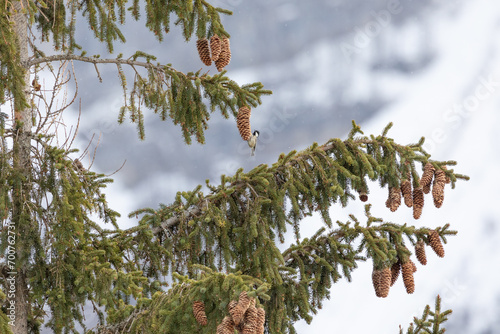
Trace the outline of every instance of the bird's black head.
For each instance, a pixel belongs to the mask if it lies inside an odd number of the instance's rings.
[[[260,131],[255,130],[253,133],[254,136],[257,137],[258,137],[260,133],[258,132]]]

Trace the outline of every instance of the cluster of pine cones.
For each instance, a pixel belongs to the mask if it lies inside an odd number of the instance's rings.
[[[229,316],[226,316],[218,326],[216,333],[219,334],[233,334],[235,329],[242,334],[264,334],[265,314],[265,310],[262,308],[255,308],[256,299],[248,297],[247,293],[244,291],[240,293],[239,301],[231,301],[228,306]]]
[[[410,173],[408,173],[407,178],[403,180],[400,187],[389,187],[389,195],[385,205],[393,212],[397,210],[401,203],[401,197],[403,197],[406,206],[413,207],[413,215],[415,219],[419,219],[421,215],[424,204],[424,194],[429,194],[432,184],[432,194],[435,206],[440,209],[444,200],[444,187],[446,183],[450,183],[450,179],[446,175],[444,171],[447,167],[442,165],[442,169],[437,169],[429,162],[427,162],[420,180],[420,187],[412,190],[412,186]]]
[[[239,109],[237,117],[237,125],[240,135],[243,140],[248,141],[251,137],[252,135],[250,122],[251,110],[248,106],[244,106],[240,108]]]
[[[230,43],[227,37],[220,38],[219,36],[215,34],[210,38],[210,42],[205,38],[197,40],[197,49],[201,60],[206,66],[210,66],[213,60],[215,64],[218,71],[221,72],[230,62],[231,58]]]
[[[239,301],[231,301],[228,305],[229,316],[226,316],[218,326],[216,333],[219,334],[234,334],[235,329],[242,334],[264,334],[265,314],[265,310],[262,308],[255,308],[256,299],[248,297],[247,293],[244,291],[240,293]],[[208,322],[205,310],[204,303],[200,301],[195,301],[192,306],[195,319],[201,326],[206,326]]]
[[[415,290],[415,286],[413,273],[417,271],[417,268],[414,262],[408,258],[406,262],[401,262],[400,258],[390,268],[386,267],[382,269],[374,269],[372,273],[372,281],[375,291],[377,297],[383,298],[387,297],[391,286],[393,286],[399,276],[399,273],[402,272],[404,286],[408,294],[412,294]],[[444,249],[439,234],[436,230],[431,230],[427,236],[427,243],[439,257],[444,257]],[[423,265],[427,265],[427,260],[425,250],[425,243],[423,239],[419,239],[415,246],[415,253],[418,261]]]

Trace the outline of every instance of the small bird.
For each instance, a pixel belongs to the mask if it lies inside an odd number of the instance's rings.
[[[255,130],[249,140],[248,138],[248,144],[251,149],[251,156],[254,156],[255,151],[257,142],[257,139],[259,135],[259,131]]]

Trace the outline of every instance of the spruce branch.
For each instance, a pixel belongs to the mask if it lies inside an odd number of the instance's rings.
[[[186,219],[195,219],[208,205],[220,202],[220,198],[229,192],[235,196],[243,203],[250,204],[248,200],[255,198],[271,200],[274,204],[272,195],[284,201],[286,197],[295,204],[292,211],[299,216],[310,214],[317,211],[328,214],[326,210],[336,199],[340,199],[343,206],[347,205],[347,200],[354,197],[351,192],[352,184],[364,179],[379,180],[382,186],[388,183],[390,178],[396,185],[403,176],[398,170],[388,171],[383,163],[397,164],[396,158],[402,159],[411,163],[420,162],[423,166],[428,160],[423,160],[420,151],[408,146],[397,144],[390,140],[391,144],[398,156],[392,155],[393,161],[385,161],[380,154],[389,142],[380,136],[371,138],[365,137],[354,139],[349,139],[344,142],[338,139],[333,139],[322,145],[315,144],[301,152],[292,151],[287,155],[281,154],[277,162],[270,167],[266,165],[260,165],[246,174],[240,168],[233,177],[224,177],[220,186],[212,186],[207,182],[207,186],[212,192],[206,196],[200,196],[197,202],[181,203],[176,201],[167,212],[156,211],[157,221],[162,221],[159,226],[152,226],[153,234],[158,234],[164,229],[171,228],[180,222],[180,217],[174,213],[177,206],[189,207],[188,211],[182,213]],[[467,176],[455,174],[453,170],[446,170],[446,174],[450,177],[453,186],[458,179],[469,180]],[[362,168],[352,169],[356,161],[364,162],[369,161],[371,168]],[[253,183],[261,185],[260,191],[253,196],[249,196],[252,192],[251,187]],[[301,204],[295,195],[302,192],[306,197]],[[308,183],[307,187],[296,180],[292,175]],[[455,161],[447,161],[440,164],[455,165]],[[143,210],[137,210],[130,215],[142,214]],[[397,168],[406,168],[404,164],[400,164]],[[298,192],[295,186],[303,190]],[[314,192],[318,188],[322,193]]]
[[[221,36],[229,36],[221,22],[220,14],[231,15],[232,11],[212,6],[208,1],[177,1],[167,2],[154,0],[143,4],[143,9],[140,2],[135,0],[130,8],[126,7],[127,1],[110,1],[104,5],[95,1],[70,2],[66,6],[57,0],[48,2],[38,1],[29,3],[28,9],[31,19],[35,23],[42,36],[42,41],[48,41],[52,38],[55,49],[71,53],[81,48],[76,39],[76,21],[85,16],[87,23],[86,31],[90,29],[93,33],[94,37],[105,44],[109,52],[113,52],[115,41],[125,42],[126,39],[120,28],[126,23],[126,11],[130,10],[133,19],[137,21],[145,14],[145,25],[161,43],[165,34],[170,31],[170,18],[172,14],[178,18],[174,24],[181,26],[183,35],[186,41],[190,40],[196,28],[196,34],[199,38],[204,37],[208,34],[217,34]],[[77,15],[78,11],[82,15]]]
[[[264,89],[263,85],[258,82],[241,86],[226,76],[224,71],[213,76],[201,72],[201,70],[195,73],[190,72],[186,74],[176,70],[169,65],[156,64],[152,63],[156,58],[143,52],[137,52],[127,59],[120,57],[107,59],[96,57],[89,57],[70,54],[48,56],[31,59],[29,65],[33,66],[56,61],[79,61],[93,64],[96,69],[100,82],[102,80],[97,69],[97,64],[115,64],[123,91],[124,101],[118,116],[118,123],[124,122],[127,114],[131,122],[137,124],[138,132],[141,139],[145,137],[144,121],[142,108],[146,107],[159,115],[161,120],[172,119],[173,123],[181,127],[184,139],[187,144],[191,143],[193,135],[199,143],[204,143],[204,132],[208,127],[208,121],[211,113],[219,109],[224,118],[228,118],[232,115],[236,116],[239,106],[246,105],[257,106],[262,103],[261,96],[271,94],[271,91]],[[129,66],[135,73],[131,88],[129,87],[123,66]],[[203,98],[207,98],[210,110],[209,112]],[[146,74],[139,72],[138,67],[146,70]],[[137,59],[146,59],[143,62]]]
[[[427,227],[418,227],[387,222],[370,214],[370,205],[366,205],[366,224],[351,215],[348,223],[332,222],[329,209],[336,202],[345,207],[359,186],[368,191],[366,180],[377,180],[391,188],[400,184],[410,165],[414,170],[417,163],[424,165],[431,160],[415,146],[397,144],[386,136],[351,138],[344,141],[333,139],[322,145],[314,144],[305,151],[282,154],[272,166],[260,165],[247,173],[240,169],[232,176],[221,175],[220,185],[206,184],[210,194],[204,195],[199,185],[192,191],[177,193],[175,201],[156,210],[150,209],[137,210],[130,215],[143,215],[140,223],[143,229],[136,235],[132,234],[127,249],[143,249],[135,254],[136,262],[146,254],[154,252],[150,245],[170,250],[161,257],[161,265],[148,258],[142,262],[148,272],[164,273],[170,269],[190,276],[194,274],[192,263],[198,263],[220,271],[240,271],[244,274],[259,278],[270,284],[271,303],[277,308],[287,310],[288,317],[270,314],[269,331],[278,332],[286,328],[293,332],[293,323],[299,319],[311,320],[311,313],[315,313],[324,299],[329,297],[330,287],[342,277],[349,279],[358,262],[372,258],[375,270],[387,269],[396,263],[403,263],[407,269],[412,252],[408,248],[420,239],[427,240],[432,230],[441,236],[457,234],[446,225],[433,230]],[[300,221],[315,212],[320,212],[326,226],[310,238],[300,240]],[[296,242],[282,253],[275,245],[275,240],[284,241],[285,232],[290,225],[295,230]],[[405,285],[410,294],[414,289],[414,282],[405,277]],[[144,241],[146,233],[158,242]],[[448,161],[435,163],[439,165],[454,164]],[[455,175],[450,171],[450,181]]]
[[[73,60],[95,64],[115,64],[135,66],[143,67],[147,68],[151,67],[156,69],[161,70],[167,67],[171,70],[174,68],[168,66],[162,65],[155,65],[149,61],[138,61],[137,58],[144,57],[148,60],[155,60],[152,56],[140,53],[136,53],[128,59],[119,58],[106,58],[90,57],[73,54],[61,54],[48,56],[38,57],[30,59],[28,65],[29,67],[40,64],[58,61],[66,61]],[[182,72],[177,72],[178,74],[182,74]]]
[[[406,333],[409,334],[442,334],[446,331],[443,325],[448,319],[448,315],[452,314],[452,310],[441,311],[441,297],[438,295],[436,298],[434,310],[432,312],[429,305],[426,306],[421,317],[420,318],[414,317],[414,321],[410,325]],[[400,334],[403,334],[403,330],[400,325]]]

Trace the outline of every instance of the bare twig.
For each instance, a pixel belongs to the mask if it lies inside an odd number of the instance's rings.
[[[105,176],[109,177],[115,174],[121,170],[124,166],[126,162],[126,159],[121,166],[116,170],[112,173],[108,175]]]
[[[155,68],[159,70],[163,70],[166,67],[173,70],[172,68],[164,65],[155,65],[149,62],[145,62],[128,59],[116,58],[101,58],[81,56],[76,55],[72,54],[62,54],[60,55],[54,55],[45,57],[35,58],[29,61],[28,65],[31,66],[43,63],[47,63],[57,61],[62,61],[75,60],[95,64],[123,64],[133,66],[137,66],[147,68]]]
[[[99,71],[96,63],[94,63],[94,66],[100,83],[104,82],[103,81]]]

